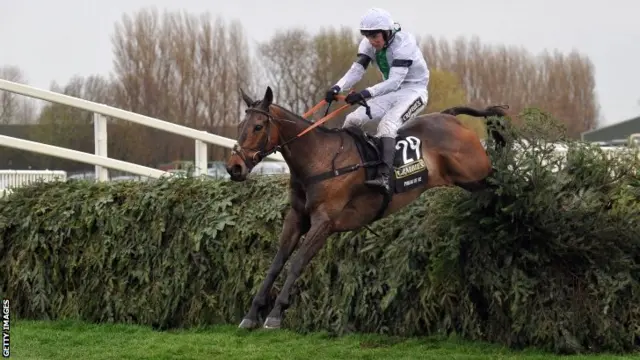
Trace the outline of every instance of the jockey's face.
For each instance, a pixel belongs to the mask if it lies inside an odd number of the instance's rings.
[[[371,35],[366,36],[371,45],[377,50],[379,50],[383,48],[385,43],[383,36],[381,32],[378,32],[377,34]]]

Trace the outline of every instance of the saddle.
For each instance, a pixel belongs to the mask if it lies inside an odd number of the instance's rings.
[[[428,180],[428,170],[422,155],[421,141],[419,137],[401,131],[396,138],[395,152],[391,175],[389,181],[393,194],[400,194],[425,184]],[[380,139],[367,133],[359,127],[348,127],[343,130],[353,138],[360,156],[361,162],[308,177],[305,182],[309,184],[320,181],[354,171],[360,168],[365,168],[365,180],[372,180],[378,176],[378,165],[382,163],[381,157],[382,153],[381,148],[382,143]],[[379,219],[391,200],[392,196],[386,196],[374,220]]]
[[[422,155],[421,139],[410,134],[406,134],[401,131],[396,138],[395,152],[392,171],[390,178],[390,184],[395,194],[402,193],[425,184],[428,179],[428,171]],[[344,129],[354,140],[358,149],[362,162],[366,165],[366,176],[367,180],[374,179],[377,175],[382,153],[380,139],[367,133],[363,130],[357,127],[349,127]]]
[[[344,129],[354,140],[362,161],[369,166],[365,166],[366,172],[366,179],[369,180],[376,178],[378,171],[378,165],[382,163],[381,156],[382,155],[381,148],[381,143],[380,139],[367,133],[362,129],[358,127],[346,127]],[[389,178],[392,187],[395,176]]]

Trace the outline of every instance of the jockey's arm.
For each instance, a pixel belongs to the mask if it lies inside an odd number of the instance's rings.
[[[340,89],[344,90],[349,89],[359,81],[360,81],[365,73],[368,66],[375,55],[375,51],[366,39],[363,39],[360,43],[358,49],[357,58],[345,74],[335,85],[339,86]]]
[[[372,97],[380,96],[398,89],[405,78],[408,72],[409,67],[412,63],[412,60],[407,60],[395,59],[392,63],[388,79],[368,88],[367,89]]]
[[[401,44],[395,43],[399,46],[394,52],[394,58],[390,65],[389,77],[385,80],[377,84],[366,89],[370,93],[372,97],[380,96],[397,90],[400,86],[408,73],[409,69],[417,55],[422,53],[415,42],[406,41]]]
[[[358,54],[357,60],[352,64],[350,68],[346,73],[336,84],[341,89],[349,89],[359,81],[363,76],[371,60],[367,55],[363,54]]]

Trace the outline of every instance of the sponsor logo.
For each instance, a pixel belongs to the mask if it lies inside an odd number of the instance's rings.
[[[410,106],[401,117],[403,123],[410,119],[424,103],[420,97],[418,97]]]
[[[426,165],[423,159],[419,159],[413,162],[395,169],[395,174],[398,179],[406,177],[412,175],[421,171],[425,169]]]

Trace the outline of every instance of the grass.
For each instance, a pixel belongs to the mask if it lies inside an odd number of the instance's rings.
[[[375,335],[350,335],[333,339],[325,333],[302,335],[286,330],[272,331],[259,330],[252,332],[241,330],[232,325],[218,326],[202,329],[159,332],[146,327],[130,325],[92,324],[73,321],[59,321],[53,322],[20,320],[12,322],[11,333],[11,359],[82,359],[86,360],[109,359],[258,359],[262,360],[273,359],[346,359],[350,360],[361,359],[466,359],[617,359],[639,359],[640,356],[612,356],[598,355],[561,357],[532,350],[515,352],[496,345],[464,341],[453,338],[439,340],[427,338],[405,340]]]

